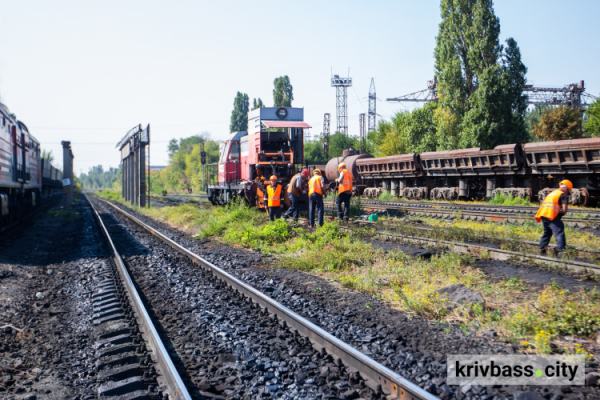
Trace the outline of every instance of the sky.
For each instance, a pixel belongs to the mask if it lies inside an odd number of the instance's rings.
[[[58,168],[62,166],[61,140],[72,141],[75,174],[86,173],[91,166],[117,167],[120,161],[115,145],[128,130],[139,124],[151,126],[151,165],[166,165],[168,140],[208,132],[213,140],[226,140],[236,91],[247,93],[251,99],[260,97],[267,106],[273,106],[273,79],[288,74],[293,86],[294,107],[303,107],[313,137],[322,131],[323,113],[330,113],[335,131],[336,90],[330,86],[331,73],[353,77],[353,86],[348,89],[348,134],[359,135],[359,114],[368,112],[368,95],[371,78],[376,82],[378,119],[389,119],[395,112],[416,106],[411,103],[390,103],[386,99],[425,89],[433,74],[435,39],[440,21],[439,0],[254,1],[242,0],[210,1],[205,0],[137,1],[0,0],[0,98],[47,150],[53,150]],[[600,55],[596,25],[600,9],[600,1],[528,0],[497,0],[494,6],[501,25],[501,41],[513,36],[520,48],[530,84],[557,87],[584,80],[588,94],[600,95]]]

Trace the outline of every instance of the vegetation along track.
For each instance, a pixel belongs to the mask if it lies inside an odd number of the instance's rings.
[[[397,212],[408,215],[423,216],[431,216],[439,218],[461,218],[476,221],[486,221],[516,223],[532,220],[538,210],[538,206],[510,206],[472,203],[421,201],[385,201],[370,199],[361,199],[361,206],[368,211],[387,212]],[[600,226],[600,211],[596,208],[575,208],[571,207],[568,215],[562,218],[565,224],[574,227]],[[200,201],[208,199],[206,195],[200,194],[187,195],[183,194],[169,194],[165,200],[174,199],[196,199]],[[334,207],[333,199],[327,198],[325,202],[327,208]],[[160,195],[156,197],[157,201],[161,199]]]
[[[193,397],[236,394],[249,397],[270,393],[276,396],[307,396],[322,395],[346,398],[387,396],[405,399],[434,399],[434,396],[335,337],[293,311],[183,247],[131,215],[107,202],[90,199],[97,207],[117,245],[125,255],[125,261],[132,273],[133,279],[141,289],[159,330],[171,351],[176,365]],[[130,222],[120,224],[111,213],[116,210]]]

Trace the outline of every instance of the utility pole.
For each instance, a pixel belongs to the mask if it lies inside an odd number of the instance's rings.
[[[325,112],[324,116],[323,129],[323,150],[326,160],[330,159],[329,158],[329,149],[330,127],[330,114]]]
[[[348,122],[347,99],[347,88],[352,86],[352,78],[348,77],[344,78],[340,78],[339,75],[334,75],[331,79],[331,86],[336,88],[336,107],[337,127],[336,131],[342,133],[346,136],[348,135]]]
[[[360,147],[360,153],[364,153],[366,152],[365,145],[366,141],[365,132],[365,113],[361,113],[359,116],[359,129],[360,135],[359,133]]]
[[[374,82],[374,78],[372,78],[370,88],[368,99],[369,99],[368,108],[368,132],[374,131],[376,128],[376,91]]]

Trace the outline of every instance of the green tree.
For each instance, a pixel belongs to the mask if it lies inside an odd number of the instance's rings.
[[[330,135],[329,142],[329,156],[330,158],[342,156],[344,150],[349,148],[359,149],[359,141],[357,137],[346,136],[345,134],[338,132],[334,134]]]
[[[121,167],[117,168],[110,167],[106,172],[101,165],[98,165],[90,168],[87,174],[80,174],[79,179],[81,186],[87,189],[99,190],[100,189],[117,189],[121,187],[121,182],[122,172]]]
[[[159,193],[163,190],[172,191],[177,191],[191,189],[195,191],[200,191],[202,187],[203,174],[207,174],[203,177],[208,180],[209,168],[202,168],[201,159],[201,152],[206,151],[207,164],[213,164],[218,162],[219,154],[219,143],[210,139],[210,133],[204,132],[187,138],[173,139],[169,142],[173,144],[172,148],[176,150],[170,159],[169,163],[165,169],[160,171],[152,171],[150,175],[151,185],[154,192]]]
[[[54,160],[54,156],[51,150],[42,149],[41,157],[42,159],[47,161],[51,164]]]
[[[582,124],[582,116],[580,110],[567,107],[561,106],[559,107],[551,108],[541,115],[539,122],[534,127],[534,134],[539,138],[545,141],[552,141],[574,139],[578,139],[582,137],[581,122]]]
[[[290,81],[289,77],[287,75],[275,78],[274,83],[273,95],[274,101],[274,107],[292,107],[293,95],[293,88]]]
[[[534,129],[535,125],[539,122],[542,115],[552,107],[548,105],[543,105],[537,104],[529,111],[527,113],[525,117],[525,125],[530,137],[528,141],[538,141],[541,140],[535,136]]]
[[[304,159],[307,164],[325,164],[329,161],[325,157],[323,149],[323,140],[322,136],[316,140],[306,141],[304,144]]]
[[[585,113],[586,120],[583,127],[587,135],[594,137],[600,137],[600,98],[593,103],[589,106]]]
[[[234,100],[234,105],[231,116],[230,125],[230,132],[245,131],[247,130],[247,120],[249,108],[249,98],[247,94],[239,92],[238,91]]]
[[[253,99],[253,105],[252,110],[254,110],[260,108],[264,108],[265,106],[261,99],[260,98],[256,99],[257,98]]]
[[[499,144],[524,140],[527,136],[524,120],[528,99],[522,95],[522,89],[525,82],[526,67],[522,64],[520,52],[515,40],[511,38],[506,41],[506,48],[499,43],[500,23],[494,12],[491,0],[442,0],[441,5],[442,20],[436,40],[435,57],[435,72],[438,79],[437,89],[440,107],[434,112],[438,134],[438,149],[449,149],[473,147],[492,148]]]
[[[173,159],[172,158],[179,149],[179,144],[177,140],[177,139],[174,138],[170,140],[168,146],[168,153],[169,159]]]

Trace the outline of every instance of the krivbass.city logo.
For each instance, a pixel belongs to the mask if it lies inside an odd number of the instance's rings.
[[[525,355],[448,355],[447,360],[447,384],[452,385],[463,385],[468,384],[491,385],[584,385],[585,365],[585,356],[547,356]]]

